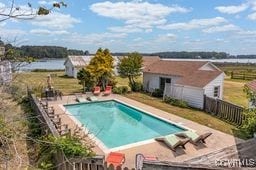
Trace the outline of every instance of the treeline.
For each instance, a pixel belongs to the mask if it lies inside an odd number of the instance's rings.
[[[67,48],[54,46],[21,46],[21,47],[16,49],[20,51],[20,55],[23,56],[27,56],[37,58],[64,58],[68,56],[68,52]]]
[[[221,59],[232,58],[236,58],[236,56],[231,56],[230,54],[223,52],[187,52],[183,51],[185,52],[165,52],[147,53],[141,53],[141,55],[148,56],[159,56],[161,58],[179,58],[183,59],[187,58],[192,59]],[[126,56],[129,54],[127,53],[114,53],[112,55],[122,56]]]
[[[87,55],[90,53],[87,51],[71,49],[68,49],[63,47],[55,46],[22,46],[16,49],[20,51],[21,56],[28,56],[36,58],[65,58],[69,55]]]
[[[42,58],[65,58],[69,55],[90,55],[89,51],[78,50],[74,49],[68,49],[64,47],[54,46],[27,46],[15,47],[10,44],[4,44],[0,39],[0,46],[5,46],[6,51],[8,51],[8,49],[14,49],[17,54],[17,56],[25,57]],[[161,58],[178,58],[185,59],[183,58],[196,59],[217,59],[238,58],[247,58],[249,59],[256,58],[256,55],[231,55],[227,53],[223,52],[188,52],[185,51],[181,52],[167,52],[145,53],[140,53],[141,55],[150,56],[158,56]],[[127,53],[118,52],[116,53],[110,53],[114,56],[126,56],[129,54]]]
[[[229,53],[221,52],[187,52],[183,51],[185,52],[164,52],[154,53],[152,54],[160,57],[163,58],[182,58],[199,59],[223,59],[230,58],[233,57],[228,54]]]
[[[0,46],[4,46],[5,48],[6,55],[12,55],[16,57],[32,57],[37,59],[44,58],[65,58],[69,55],[89,55],[89,52],[87,51],[72,49],[68,49],[64,47],[54,46],[25,46],[17,47],[13,46],[10,44],[4,44],[0,39]],[[9,53],[11,54],[6,54]]]
[[[237,58],[241,58],[250,59],[256,58],[256,55],[237,55]]]

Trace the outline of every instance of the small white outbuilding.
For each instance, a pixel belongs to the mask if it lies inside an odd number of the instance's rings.
[[[223,97],[223,86],[224,78],[225,74],[211,62],[203,61],[186,61],[164,60],[160,60],[148,66],[143,70],[143,81],[144,91],[152,92],[156,89],[160,89],[163,91],[164,95],[185,101],[191,106],[197,108],[203,109],[204,103],[204,95],[210,97],[222,99]]]
[[[65,67],[65,73],[67,76],[77,78],[77,75],[78,71],[84,67],[89,64],[90,61],[93,56],[68,56],[68,57],[65,61],[64,63]]]

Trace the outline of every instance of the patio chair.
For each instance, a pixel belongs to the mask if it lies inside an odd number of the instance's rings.
[[[53,107],[49,107],[48,109],[45,109],[46,112],[49,118],[50,118],[54,117],[55,113],[55,111]]]
[[[98,101],[98,98],[94,96],[89,96],[88,98],[87,96],[87,100],[92,101]]]
[[[48,109],[48,101],[46,100],[44,104],[42,100],[39,100],[40,105],[44,108],[42,109]]]
[[[185,138],[189,138],[191,143],[195,145],[197,145],[199,142],[206,143],[205,140],[207,138],[211,135],[213,134],[210,132],[209,132],[199,135],[195,132],[188,130],[189,131],[185,131],[180,133],[175,134],[176,136]]]
[[[60,136],[70,135],[71,133],[71,129],[69,129],[67,124],[62,124],[64,125],[60,125],[56,127],[58,132],[59,132]]]
[[[83,102],[88,102],[88,100],[81,95],[83,94],[75,94],[76,100],[76,101],[80,103]]]
[[[100,87],[99,86],[95,86],[94,89],[93,94],[96,95],[100,95]]]
[[[187,144],[188,143],[190,139],[188,138],[182,139],[178,139],[174,134],[170,134],[172,135],[169,135],[162,137],[155,138],[156,141],[160,141],[165,143],[167,147],[168,146],[172,151],[176,152],[176,148],[181,147],[184,149],[185,149],[185,144]]]
[[[106,86],[105,91],[103,93],[104,96],[110,95],[112,92],[112,86]]]
[[[106,161],[110,166],[111,164],[115,167],[120,166],[120,168],[125,161],[125,154],[116,152],[110,152],[110,153],[107,158]]]

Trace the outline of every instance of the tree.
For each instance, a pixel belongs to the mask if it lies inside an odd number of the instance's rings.
[[[13,18],[14,19],[32,19],[37,16],[40,15],[47,15],[55,8],[59,8],[68,6],[62,1],[58,2],[54,2],[52,3],[52,7],[48,8],[44,7],[45,6],[40,6],[36,8],[33,8],[32,4],[29,2],[28,1],[27,6],[23,5],[17,6],[15,2],[15,0],[12,0],[9,7],[5,6],[0,10],[0,22]]]
[[[84,92],[89,91],[91,90],[95,82],[91,74],[86,68],[82,68],[77,74],[77,79],[80,80],[79,83],[80,84],[83,86],[83,90]]]
[[[123,57],[118,64],[118,73],[119,73],[121,77],[130,79],[129,80],[129,85],[130,85],[132,89],[136,86],[137,86],[136,78],[140,76],[141,75],[142,67],[142,57],[139,53],[135,52],[128,54],[128,56],[127,57]]]
[[[252,138],[256,132],[256,109],[246,109],[248,110],[244,111],[244,117],[245,117],[242,124],[241,129],[243,133],[244,131],[245,136],[248,138]]]
[[[94,57],[91,60],[89,64],[86,68],[95,79],[96,80],[96,84],[100,86],[104,89],[105,89],[106,85],[108,85],[109,82],[113,81],[114,77],[113,74],[115,73],[113,72],[114,66],[114,60],[108,49],[104,49],[99,48],[96,53]]]

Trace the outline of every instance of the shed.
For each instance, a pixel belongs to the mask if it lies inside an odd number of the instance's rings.
[[[65,61],[64,63],[65,67],[65,73],[67,76],[76,78],[77,76],[78,71],[82,68],[86,66],[90,61],[93,56],[68,56],[68,57]]]
[[[143,86],[145,91],[152,92],[156,89],[159,89],[163,91],[163,95],[186,101],[191,106],[197,108],[203,109],[204,101],[204,95],[211,97],[222,99],[223,95],[223,89],[224,73],[211,62],[203,61],[186,61],[164,60],[160,60],[148,66],[143,70]]]

